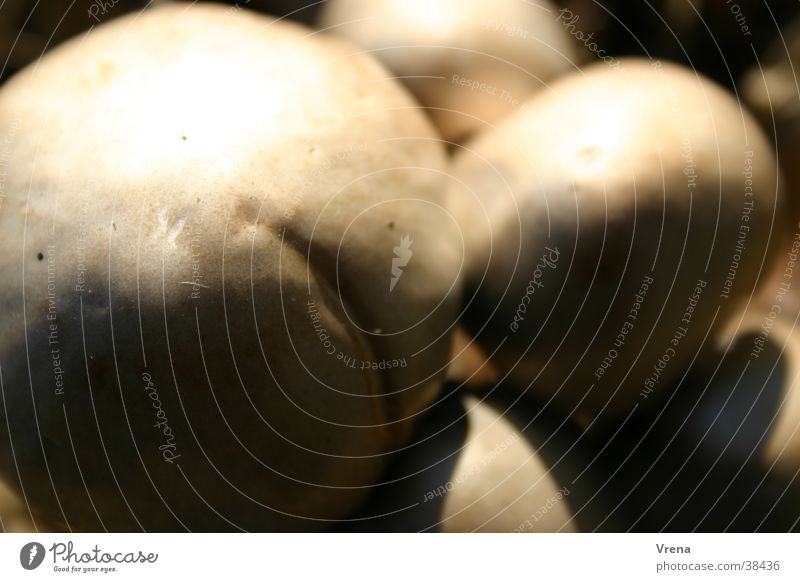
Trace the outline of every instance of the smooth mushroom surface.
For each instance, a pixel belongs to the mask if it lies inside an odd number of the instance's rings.
[[[217,5],[172,3],[111,21],[55,49],[10,80],[0,91],[0,139],[8,143],[8,171],[0,201],[0,367],[4,389],[0,421],[0,469],[38,516],[77,531],[319,530],[346,516],[364,499],[392,455],[409,437],[413,423],[434,399],[447,369],[450,330],[456,317],[463,247],[456,223],[443,206],[446,158],[438,136],[408,94],[377,62],[345,43],[317,35],[304,27]]]
[[[380,60],[409,87],[434,121],[445,139],[456,142],[516,111],[529,95],[545,86],[553,79],[577,68],[579,55],[569,34],[570,19],[549,0],[331,0],[325,3],[319,22],[321,29],[352,41]]]
[[[501,371],[501,381],[551,407],[590,419],[620,417],[669,393],[701,351],[714,345],[718,330],[752,298],[784,241],[779,171],[772,149],[756,122],[725,90],[694,72],[672,64],[625,58],[617,70],[599,63],[563,79],[529,100],[520,111],[463,146],[455,157],[452,205],[467,236],[466,326]]]

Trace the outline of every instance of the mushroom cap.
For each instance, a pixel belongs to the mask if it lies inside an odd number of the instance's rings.
[[[548,81],[573,69],[576,52],[558,11],[550,0],[334,0],[325,3],[320,19],[320,27],[350,40],[378,58],[411,89],[447,140],[458,141],[515,111],[528,95],[546,85]]]
[[[170,4],[109,22],[57,48],[10,80],[0,93],[0,134],[7,152],[0,211],[0,278],[0,351],[5,399],[0,422],[8,425],[9,444],[0,448],[0,470],[7,474],[18,468],[28,501],[39,512],[78,530],[259,530],[320,529],[349,513],[363,499],[393,451],[407,440],[413,423],[435,397],[446,368],[450,328],[455,318],[462,250],[457,227],[443,205],[445,153],[433,129],[404,90],[378,64],[345,43],[322,37],[303,27],[212,4]],[[395,273],[398,246],[405,259]]]
[[[730,94],[710,81],[676,65],[625,58],[617,69],[598,64],[565,78],[529,100],[523,109],[466,145],[455,157],[451,203],[467,233],[467,325],[514,385],[570,413],[621,415],[666,393],[692,363],[698,351],[713,344],[716,330],[750,298],[765,275],[782,237],[780,181],[775,156],[757,124]]]

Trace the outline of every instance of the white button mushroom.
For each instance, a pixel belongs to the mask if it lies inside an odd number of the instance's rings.
[[[353,41],[381,60],[411,89],[430,115],[445,138],[454,141],[462,140],[470,133],[496,122],[519,107],[529,94],[539,89],[552,79],[573,69],[576,55],[559,11],[548,0],[336,0],[325,3],[320,20],[320,27]]]
[[[780,233],[780,200],[776,159],[759,127],[728,93],[710,81],[678,66],[625,58],[616,70],[599,63],[552,85],[495,129],[483,133],[456,155],[453,206],[460,215],[467,239],[468,326],[514,385],[569,413],[618,415],[658,398],[684,373],[699,351],[714,342],[715,331],[754,291],[774,255],[773,242]]]
[[[525,532],[558,532],[616,530],[622,519],[609,501],[615,494],[609,491],[592,456],[595,444],[571,422],[542,414],[527,402],[516,402],[494,397],[479,400],[470,396],[460,398],[457,390],[446,390],[440,401],[416,428],[414,437],[405,450],[397,456],[368,501],[343,529],[359,531]]]
[[[443,503],[440,529],[446,532],[575,532],[579,523],[573,520],[574,510],[569,502],[570,484],[559,481],[560,472],[552,466],[553,462],[536,450],[534,443],[527,441],[524,433],[499,411],[473,398],[467,398],[469,428],[463,448],[450,478],[444,485],[446,492]],[[572,459],[561,457],[562,464],[575,463]],[[547,436],[551,439],[564,438],[555,432]]]
[[[366,495],[393,451],[407,439],[414,419],[434,398],[446,369],[450,330],[458,302],[458,273],[463,253],[456,225],[442,206],[445,154],[431,126],[405,91],[373,60],[342,42],[317,36],[305,28],[215,5],[172,4],[107,23],[53,51],[11,80],[0,92],[0,137],[8,152],[0,202],[0,328],[0,355],[4,396],[0,469],[8,475],[17,467],[32,508],[72,528],[121,530],[320,529],[351,511]]]

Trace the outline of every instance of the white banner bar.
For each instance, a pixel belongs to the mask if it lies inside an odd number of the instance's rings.
[[[507,534],[340,534],[108,534],[42,535],[0,534],[0,580],[175,580],[197,575],[197,579],[234,581],[255,579],[276,580],[372,581],[457,580],[576,580],[581,576],[619,581],[668,580],[800,580],[799,561],[800,537],[792,534],[538,534],[523,535]]]

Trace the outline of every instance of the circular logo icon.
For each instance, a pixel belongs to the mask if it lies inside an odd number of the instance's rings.
[[[44,546],[42,544],[35,542],[30,542],[23,546],[20,552],[20,562],[23,568],[27,570],[33,570],[40,566],[44,559],[46,554]]]

